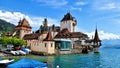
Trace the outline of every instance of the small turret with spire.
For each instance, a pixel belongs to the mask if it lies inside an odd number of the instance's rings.
[[[101,42],[101,40],[99,38],[97,29],[96,27],[95,34],[93,41],[95,43]]]
[[[93,39],[93,45],[94,53],[99,53],[99,48],[101,45],[101,40],[99,38],[97,28],[96,26],[95,35]]]

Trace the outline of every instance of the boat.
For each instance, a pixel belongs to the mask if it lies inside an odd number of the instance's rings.
[[[27,53],[21,50],[18,51],[20,55],[26,55]]]
[[[0,60],[0,67],[5,67],[10,64],[14,62],[14,59],[3,59],[5,60]]]
[[[3,60],[0,60],[0,64],[8,64],[14,62],[14,59],[7,59]]]
[[[35,60],[27,58],[24,58],[12,64],[10,64],[6,67],[9,68],[47,68],[48,65],[45,63]]]

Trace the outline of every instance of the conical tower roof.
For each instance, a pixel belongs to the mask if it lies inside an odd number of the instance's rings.
[[[24,18],[22,21],[22,26],[31,28],[27,20]]]
[[[94,42],[98,42],[102,40],[99,39],[97,28],[96,27],[94,39],[93,40]]]
[[[46,37],[43,41],[54,41],[53,37],[52,36],[51,32],[48,32],[47,36]]]
[[[31,26],[30,26],[28,21],[24,18],[22,20],[20,19],[17,26],[15,27],[24,27],[31,28]]]

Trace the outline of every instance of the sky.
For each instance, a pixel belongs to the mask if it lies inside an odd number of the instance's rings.
[[[100,39],[104,40],[105,39],[109,40],[112,39],[120,39],[120,4],[120,0],[0,0],[0,19],[3,19],[7,21],[12,23],[13,24],[17,25],[19,20],[23,18],[26,18],[29,22],[32,27],[32,31],[38,30],[40,26],[43,22],[44,18],[47,18],[48,20],[48,24],[49,26],[53,24],[54,24],[59,27],[61,19],[63,18],[66,13],[70,12],[72,16],[76,18],[77,22],[77,31],[80,32],[86,33],[91,38],[93,34],[94,36],[94,32],[96,28],[97,25],[98,32],[100,37]]]

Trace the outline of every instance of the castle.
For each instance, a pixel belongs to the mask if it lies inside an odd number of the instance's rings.
[[[95,52],[99,52],[99,45],[101,45],[101,40],[99,39],[97,29],[96,30],[94,39],[89,39],[88,35],[81,32],[76,32],[76,29],[77,21],[70,13],[66,13],[68,14],[64,15],[63,19],[61,20],[60,27],[54,25],[50,26],[48,26],[48,22],[46,17],[45,20],[44,18],[43,25],[40,26],[39,30],[38,30],[35,32],[31,33],[31,31],[32,27],[30,26],[28,21],[24,18],[23,20],[19,20],[18,24],[15,28],[15,30],[13,34],[13,36],[17,36],[16,37],[25,39],[27,42],[27,46],[29,46],[32,51],[37,53],[48,54],[65,54],[72,53],[73,51],[73,49],[78,48],[81,46],[84,46],[93,45],[94,49]]]

